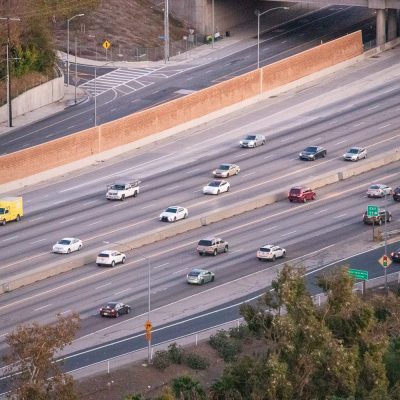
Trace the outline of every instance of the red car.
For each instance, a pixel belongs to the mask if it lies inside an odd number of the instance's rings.
[[[290,202],[296,201],[305,203],[308,200],[314,200],[316,197],[316,193],[310,189],[311,188],[298,186],[296,187],[292,187],[289,192],[288,197],[288,198]]]
[[[102,317],[114,317],[116,318],[123,314],[129,314],[131,310],[131,306],[122,303],[116,302],[109,302],[99,310]]]

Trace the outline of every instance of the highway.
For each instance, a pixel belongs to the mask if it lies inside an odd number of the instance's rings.
[[[174,65],[159,69],[142,77],[119,83],[113,90],[108,90],[97,97],[97,124],[101,124],[150,107],[207,87],[216,83],[255,69],[257,64],[257,51],[255,43],[249,48],[210,60],[203,60],[202,64],[194,63]],[[296,20],[262,35],[260,48],[261,66],[271,63],[359,29],[363,30],[364,41],[371,41],[374,30],[374,15],[372,10],[356,7],[346,7],[332,6]],[[9,153],[63,136],[94,126],[94,103],[93,98],[91,101],[69,108],[62,112],[33,124],[13,131],[0,137],[0,155]],[[91,87],[85,87],[90,93]],[[88,84],[83,82],[83,87]]]
[[[0,269],[0,280],[46,263],[76,257],[51,254],[51,248],[55,241],[63,237],[76,236],[84,241],[84,251],[94,255],[105,246],[104,242],[118,243],[130,236],[168,225],[158,221],[159,213],[169,205],[183,205],[189,209],[189,219],[256,195],[278,189],[283,189],[328,172],[334,172],[348,165],[340,156],[352,145],[366,145],[370,157],[398,148],[400,116],[398,112],[400,105],[398,71],[395,66],[398,53],[390,52],[306,85],[214,121],[137,150],[123,156],[65,176],[59,179],[22,190],[19,194],[24,196],[26,217],[20,222],[8,224],[0,233],[0,249],[3,255],[3,263]],[[211,178],[211,172],[220,162],[231,162],[239,164],[242,170],[240,174],[231,178],[231,191],[219,196],[204,196],[200,190]],[[105,197],[106,185],[121,176],[134,176],[143,180],[140,196],[121,202],[106,202]],[[328,151],[327,158],[314,162],[298,161],[297,153],[310,144],[324,145]],[[241,149],[237,143],[248,131],[267,135],[267,145],[254,149]]]

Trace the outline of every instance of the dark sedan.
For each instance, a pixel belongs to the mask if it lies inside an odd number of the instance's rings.
[[[398,187],[396,187],[393,192],[393,200],[398,201],[400,201],[400,186]]]
[[[100,309],[100,315],[103,317],[114,317],[116,318],[124,314],[129,314],[131,310],[131,306],[118,302],[109,302],[109,303],[101,308]]]
[[[390,254],[392,261],[396,262],[400,262],[400,248],[398,249]]]
[[[327,151],[324,147],[320,146],[309,146],[301,152],[299,154],[299,158],[302,160],[307,160],[311,161],[315,160],[319,158],[323,158],[327,155]]]

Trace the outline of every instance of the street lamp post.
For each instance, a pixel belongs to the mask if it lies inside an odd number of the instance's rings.
[[[214,48],[214,40],[215,40],[214,36],[215,32],[215,5],[214,0],[212,0],[212,48]]]
[[[385,191],[385,198],[384,213],[385,217],[384,222],[384,255],[387,256],[387,194]],[[385,291],[387,295],[387,268],[384,268],[385,286]]]
[[[70,51],[69,40],[69,27],[70,21],[74,19],[75,18],[84,16],[84,14],[76,14],[67,20],[67,88],[69,85],[69,55]]]
[[[286,10],[290,8],[288,7],[275,7],[262,12],[261,12],[258,10],[256,10],[255,14],[257,15],[258,19],[257,39],[257,68],[260,68],[260,17],[263,15],[275,10],[282,9]]]
[[[164,9],[164,61],[166,64],[168,60],[169,62],[169,0],[165,0]]]
[[[11,83],[10,70],[9,63],[10,59],[9,55],[10,39],[10,29],[9,22],[12,21],[20,21],[20,18],[16,17],[15,18],[5,17],[0,17],[0,20],[6,20],[7,22],[7,53],[6,57],[7,65],[7,92],[8,114],[8,126],[12,128],[12,118],[11,87]]]

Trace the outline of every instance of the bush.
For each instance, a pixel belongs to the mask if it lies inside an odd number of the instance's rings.
[[[240,353],[241,347],[239,340],[229,337],[226,331],[218,331],[217,334],[210,336],[210,344],[218,353],[224,360],[226,362],[231,362],[236,360],[238,354]]]
[[[189,367],[194,370],[204,370],[209,367],[209,363],[207,359],[201,356],[194,353],[186,353],[184,359],[184,363]]]
[[[163,370],[172,364],[170,357],[169,352],[165,350],[161,350],[156,352],[153,358],[153,363],[154,367],[160,370]]]
[[[204,390],[201,385],[198,381],[194,380],[189,376],[179,376],[181,377],[174,378],[171,383],[172,390],[176,398],[184,400],[199,400],[206,399],[206,395]]]
[[[184,350],[180,345],[179,347],[176,343],[172,343],[172,344],[168,346],[168,352],[169,358],[171,363],[176,364],[181,364],[183,360],[184,356]]]
[[[249,337],[253,335],[252,334],[247,325],[242,324],[237,327],[231,328],[229,331],[229,337],[237,339],[244,339]]]

